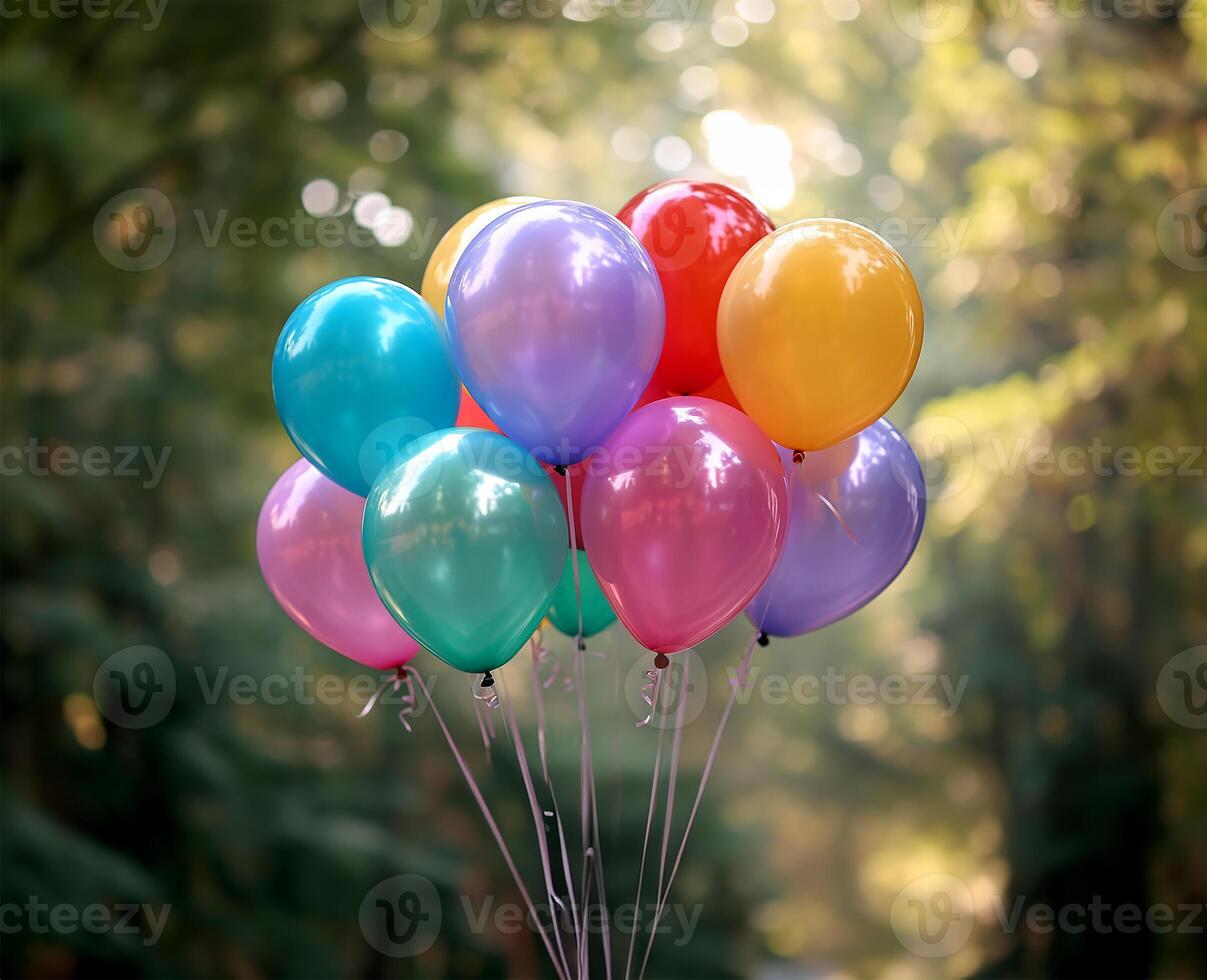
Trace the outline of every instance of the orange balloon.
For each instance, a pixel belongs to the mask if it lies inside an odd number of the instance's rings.
[[[542,200],[541,198],[516,196],[498,199],[482,205],[465,215],[454,224],[438,243],[427,265],[422,282],[421,295],[433,308],[439,316],[443,318],[447,289],[455,264],[467,246],[490,222],[520,206]]]
[[[837,219],[808,219],[789,224],[758,242],[736,266],[723,293],[718,316],[718,340],[724,373],[743,408],[771,439],[788,448],[810,451],[828,448],[869,426],[895,402],[915,370],[923,337],[923,308],[916,284],[902,257],[885,241],[861,225]]]

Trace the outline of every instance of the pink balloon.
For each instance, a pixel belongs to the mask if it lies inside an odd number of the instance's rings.
[[[267,585],[285,612],[313,637],[339,653],[372,669],[388,670],[408,663],[420,649],[419,644],[396,622],[381,601],[371,583],[362,550],[361,529],[365,500],[322,476],[308,461],[299,460],[284,473],[267,495],[259,517],[256,542],[261,570]]]
[[[585,549],[599,583],[621,620],[645,647],[661,654],[690,648],[719,630],[745,608],[773,570],[785,539],[789,503],[788,482],[774,445],[746,415],[720,402],[700,397],[674,397],[653,402],[624,419],[590,460],[582,502]]]

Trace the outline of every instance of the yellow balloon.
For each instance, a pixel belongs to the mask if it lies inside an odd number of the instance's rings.
[[[773,440],[788,448],[809,451],[830,447],[874,423],[895,402],[915,370],[923,337],[923,310],[916,284],[903,259],[886,241],[860,225],[836,219],[807,219],[784,226],[758,242],[735,267],[724,291],[718,312],[718,342],[724,373],[744,410]]]
[[[442,238],[436,247],[425,270],[421,290],[422,297],[432,306],[439,316],[443,318],[447,288],[456,263],[467,246],[491,221],[520,206],[543,200],[537,197],[514,196],[491,201],[476,208],[457,221]]]

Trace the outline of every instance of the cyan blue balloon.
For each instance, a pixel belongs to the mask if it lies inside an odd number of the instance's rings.
[[[510,660],[534,632],[547,611],[567,560],[568,530],[559,495],[540,464],[516,444],[494,432],[473,428],[454,428],[422,436],[406,447],[398,460],[381,474],[369,494],[363,519],[362,540],[370,578],[388,610],[416,641],[450,665],[470,673],[491,671]]]
[[[884,418],[855,436],[829,449],[807,453],[794,475],[793,453],[780,447],[780,455],[792,483],[787,537],[775,568],[746,611],[753,624],[772,636],[797,636],[826,626],[864,607],[895,579],[911,558],[923,529],[926,493],[923,473],[915,454],[901,433]]]
[[[274,353],[272,377],[275,402],[284,427],[301,453],[328,478],[360,496],[366,496],[378,472],[417,436],[454,425],[460,401],[460,387],[448,353],[442,327],[430,306],[416,293],[402,284],[381,278],[357,277],[330,282],[303,301],[286,321]]]

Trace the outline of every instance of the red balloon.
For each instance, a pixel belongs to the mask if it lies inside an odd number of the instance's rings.
[[[666,389],[656,381],[651,381],[632,410],[634,412],[655,401],[671,396]]]
[[[744,411],[736,396],[732,390],[723,372],[711,385],[699,393],[700,397],[707,397],[721,402],[740,411]]]
[[[591,567],[605,595],[630,632],[648,649],[670,654],[694,645],[716,632],[743,610],[765,582],[776,563],[786,535],[789,503],[788,481],[775,446],[750,418],[729,406],[701,397],[675,397],[654,402],[628,416],[587,462],[588,470],[582,501],[584,541]]]
[[[460,407],[456,421],[456,427],[471,427],[484,429],[502,434],[500,430],[464,387],[462,387]]]
[[[666,311],[666,330],[662,353],[654,374],[654,382],[672,394],[700,393],[716,380],[722,371],[718,350],[716,325],[719,300],[733,268],[752,246],[774,229],[770,219],[746,196],[725,184],[690,180],[670,180],[645,189],[621,209],[617,218],[631,229],[650,254],[662,284]]]

